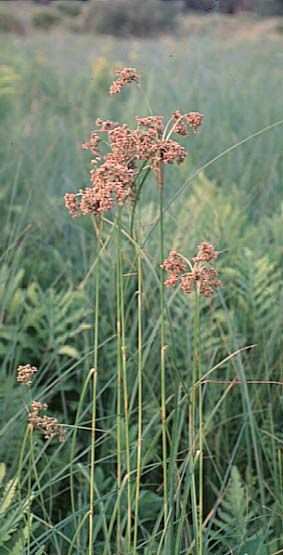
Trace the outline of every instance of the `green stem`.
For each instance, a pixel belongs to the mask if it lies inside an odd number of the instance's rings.
[[[81,521],[77,528],[69,548],[67,555],[71,555],[76,542],[78,537],[79,536],[82,529],[88,516],[88,514],[86,513],[81,520]]]
[[[31,497],[31,490],[32,468],[32,461],[33,439],[33,432],[31,424],[29,427],[30,438],[29,459],[28,481],[28,527],[27,548],[27,555],[30,555],[30,549],[31,543],[30,545],[31,533],[31,501],[30,503]]]
[[[164,270],[160,266],[160,355],[161,377],[161,409],[162,431],[162,448],[163,470],[163,485],[164,493],[163,497],[164,513],[164,525],[167,526],[168,508],[168,498],[167,475],[167,439],[166,437],[167,433],[166,424],[166,398],[165,355],[166,348],[165,341],[165,328],[164,305]],[[163,166],[161,163],[157,177],[159,186],[160,196],[159,201],[160,223],[160,263],[162,264],[164,260],[164,231],[163,208],[163,195],[164,181]]]
[[[199,508],[198,513],[198,555],[203,555],[203,533],[202,529],[203,517],[203,416],[202,393],[202,383],[201,385],[202,376],[200,354],[200,291],[198,285],[196,289],[195,300],[194,331],[194,363],[195,373],[198,378],[198,418],[199,416],[198,450],[199,466],[198,464],[199,472],[199,480],[198,503]]]
[[[121,224],[119,218],[118,227],[118,238],[119,244],[118,249],[119,255],[120,277],[120,305],[121,327],[121,353],[122,365],[123,387],[125,422],[125,442],[126,458],[127,480],[127,505],[128,503],[127,512],[127,555],[130,555],[131,551],[131,477],[130,454],[129,431],[129,419],[128,400],[127,377],[127,362],[126,351],[125,328],[124,294],[123,277],[123,264],[122,255],[121,232]]]
[[[134,534],[133,555],[136,555],[137,551],[138,520],[140,487],[141,475],[141,463],[142,441],[142,264],[140,246],[139,248],[140,236],[141,221],[140,206],[139,208],[139,224],[137,242],[138,244],[136,248],[137,252],[137,264],[138,282],[137,299],[138,321],[138,349],[137,356],[138,378],[138,428],[137,451],[137,470],[136,481],[135,504],[135,513]]]
[[[23,441],[21,448],[20,454],[18,467],[17,474],[18,487],[19,497],[19,501],[21,501],[21,476],[23,465],[24,456],[28,438],[30,431],[30,430],[29,426],[27,426]]]
[[[121,383],[122,379],[121,372],[121,312],[120,285],[121,279],[120,256],[119,252],[121,239],[120,236],[120,210],[118,207],[118,214],[117,221],[118,225],[117,238],[117,279],[116,283],[117,287],[116,293],[117,297],[117,496],[118,494],[117,503],[117,524],[116,531],[117,555],[121,555],[121,510],[120,493],[122,480],[121,463]]]
[[[74,424],[74,430],[71,444],[70,453],[70,493],[71,505],[72,513],[74,517],[74,529],[77,530],[78,524],[76,514],[75,490],[74,477],[74,468],[75,452],[79,421],[82,409],[83,404],[90,380],[92,376],[92,370],[90,370],[87,375],[83,385],[79,400],[77,411]],[[80,534],[76,534],[76,539],[77,547],[78,551],[80,547]],[[81,526],[79,526],[79,530],[81,530]],[[86,518],[82,520],[85,522]]]
[[[89,555],[93,555],[93,533],[94,511],[94,477],[95,455],[95,443],[96,421],[96,400],[97,378],[98,351],[99,327],[99,312],[100,290],[100,253],[101,247],[100,238],[102,230],[102,220],[100,220],[99,226],[96,230],[97,238],[97,261],[96,274],[95,297],[95,310],[94,333],[94,366],[92,370],[92,414],[91,437],[91,452],[90,475],[90,491],[89,520]]]

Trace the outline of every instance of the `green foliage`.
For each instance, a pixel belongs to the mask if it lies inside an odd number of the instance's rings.
[[[0,95],[7,95],[15,93],[20,77],[18,73],[14,70],[14,68],[7,66],[4,65],[0,66]]]
[[[176,26],[176,12],[174,7],[162,3],[161,0],[145,0],[141,2],[138,0],[116,0],[116,2],[112,2],[93,0],[85,13],[82,25],[82,29],[89,32],[94,32],[116,36],[125,36],[129,35],[138,36],[148,36],[164,32],[171,31]]]
[[[21,17],[20,17],[15,13],[10,11],[12,9],[0,7],[0,32],[20,34],[21,35],[26,33],[26,28],[24,23]]]
[[[24,270],[20,268],[14,275],[12,269],[4,263],[0,272],[0,300],[1,304],[0,337],[0,353],[4,357],[9,344],[13,344],[15,358],[20,357],[33,360],[34,363],[43,363],[51,357],[66,356],[75,359],[80,358],[76,340],[80,335],[88,330],[90,326],[87,320],[89,312],[84,294],[74,290],[71,286],[67,289],[62,289],[57,292],[52,287],[44,293],[34,281],[27,286],[23,288]]]
[[[256,6],[258,11],[260,15],[266,16],[279,15],[283,15],[283,1],[281,0],[256,0]]]
[[[237,467],[233,466],[231,472],[231,477],[229,485],[217,513],[217,517],[212,521],[217,530],[212,533],[211,537],[216,540],[219,554],[223,553],[223,549],[232,550],[235,555],[240,555],[256,553],[259,555],[267,555],[267,550],[264,545],[263,539],[263,535],[254,537],[254,529],[256,524],[254,511],[249,506],[249,500],[246,489],[243,484]]]
[[[4,463],[0,463],[0,490],[1,494],[0,503],[0,550],[15,555],[24,551],[24,547],[26,544],[30,525],[31,527],[31,515],[28,514],[30,509],[30,502],[28,499],[19,501],[17,497],[17,478],[12,479],[3,484],[6,473],[6,468]]]
[[[63,15],[73,17],[77,17],[81,13],[81,9],[82,7],[80,2],[75,2],[72,0],[60,0],[56,2],[56,7]]]
[[[42,352],[42,363],[45,357],[48,359],[58,356],[66,356],[72,359],[80,359],[80,354],[76,346],[78,337],[84,332],[89,329],[90,325],[87,321],[87,317],[89,312],[84,294],[77,291],[74,291],[72,287],[66,290],[55,291],[51,289],[44,293],[35,284],[31,284],[26,291],[26,296],[27,302],[25,315],[23,319],[23,328],[32,339],[29,346],[33,352],[33,357]]]
[[[44,30],[48,30],[59,25],[62,21],[61,17],[54,11],[49,10],[51,9],[41,9],[40,11],[36,11],[33,15],[32,18],[32,22],[33,26],[39,29]]]
[[[242,483],[241,477],[236,466],[232,467],[230,483],[217,514],[217,518],[214,519],[214,524],[218,527],[219,531],[215,535],[224,547],[228,547],[239,548],[247,538],[247,530],[248,524],[254,515],[248,508],[248,500],[246,492]]]

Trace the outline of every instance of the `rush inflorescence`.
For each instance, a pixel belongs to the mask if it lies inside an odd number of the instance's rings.
[[[221,286],[221,282],[217,271],[213,266],[213,261],[218,258],[219,254],[210,243],[203,241],[198,247],[198,252],[196,256],[192,258],[192,263],[186,259],[176,251],[171,251],[168,257],[161,266],[170,276],[163,282],[168,286],[174,286],[179,284],[184,293],[190,294],[195,286],[198,289],[200,294],[205,297],[209,297],[214,294],[215,290]]]
[[[191,128],[195,133],[201,124],[203,116],[197,112],[191,112],[183,115],[177,110],[171,117],[165,126],[161,115],[153,115],[145,117],[136,116],[136,126],[132,129],[126,124],[121,124],[108,120],[96,119],[96,128],[90,135],[89,140],[82,145],[84,149],[89,150],[93,156],[91,163],[94,167],[90,172],[90,185],[84,188],[80,188],[77,193],[66,193],[65,198],[65,206],[73,217],[89,214],[96,216],[109,211],[116,205],[125,205],[135,197],[135,189],[137,177],[148,169],[158,173],[162,164],[181,164],[189,154],[183,146],[171,138],[172,134],[187,136]],[[114,94],[119,92],[124,85],[133,82],[138,82],[139,78],[134,68],[125,68],[117,74],[118,78],[111,86],[110,93]]]

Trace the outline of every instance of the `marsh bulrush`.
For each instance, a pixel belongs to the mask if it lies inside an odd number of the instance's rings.
[[[164,531],[168,526],[168,518],[172,527],[172,506],[169,513],[168,466],[167,444],[169,436],[166,410],[166,357],[167,345],[165,332],[164,270],[169,270],[169,278],[165,284],[175,285],[180,280],[187,293],[194,283],[201,283],[200,290],[207,295],[216,285],[216,275],[213,269],[194,262],[193,276],[189,276],[186,259],[177,253],[171,253],[171,259],[161,263],[164,259],[164,212],[163,201],[165,181],[165,166],[175,164],[182,164],[188,155],[187,150],[172,135],[188,136],[191,130],[196,134],[204,117],[198,112],[190,112],[183,114],[178,110],[165,121],[163,115],[153,114],[150,108],[151,115],[135,116],[135,126],[96,118],[96,127],[82,146],[92,154],[89,186],[65,195],[65,205],[73,218],[83,215],[92,215],[97,241],[96,283],[95,288],[94,365],[97,371],[93,377],[91,442],[90,451],[89,528],[89,555],[93,554],[94,508],[95,438],[97,380],[99,376],[98,349],[100,290],[100,265],[103,222],[110,223],[105,217],[105,212],[116,211],[115,226],[117,230],[117,286],[116,290],[117,320],[117,458],[117,554],[124,552],[121,544],[122,516],[121,494],[122,482],[122,469],[121,445],[123,434],[125,439],[127,490],[127,521],[125,535],[127,555],[136,555],[137,551],[140,490],[142,471],[142,306],[141,298],[142,286],[141,226],[140,195],[149,174],[153,172],[159,192],[159,207],[160,241],[159,257],[160,272],[159,281],[160,303],[160,368],[162,447],[163,497],[163,511]],[[123,259],[122,208],[126,205],[133,207],[132,214],[131,236],[136,255],[138,280],[137,303],[138,318],[137,331],[138,427],[137,450],[137,472],[135,492],[135,516],[132,539],[132,489],[130,477],[132,473],[132,457],[130,445],[130,419],[127,368],[128,364]],[[112,84],[109,91],[111,95],[119,94],[124,86],[133,83],[138,84],[138,89],[144,96],[149,108],[149,103],[140,84],[140,77],[133,67],[116,72],[117,78]],[[139,216],[137,226],[134,220],[136,204]],[[168,549],[167,535],[161,543]],[[124,402],[124,416],[121,415],[122,398]],[[122,418],[124,418],[124,432],[122,435]]]

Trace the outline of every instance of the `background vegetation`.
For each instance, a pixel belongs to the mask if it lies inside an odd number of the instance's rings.
[[[166,187],[165,250],[175,248],[191,255],[201,239],[211,240],[223,253],[220,264],[224,282],[222,294],[202,308],[202,337],[204,364],[207,370],[240,347],[256,343],[256,347],[229,360],[214,375],[219,380],[282,382],[282,246],[283,224],[282,185],[282,127],[265,128],[282,119],[282,61],[280,36],[254,26],[248,36],[244,22],[220,31],[219,19],[208,18],[205,24],[196,20],[191,35],[165,36],[161,39],[127,40],[57,32],[2,36],[0,45],[3,64],[0,71],[1,243],[0,292],[1,385],[0,390],[0,454],[3,489],[8,480],[15,480],[26,423],[26,399],[16,381],[16,366],[29,362],[40,367],[35,392],[69,428],[66,442],[58,447],[38,438],[33,450],[39,474],[32,487],[32,539],[29,552],[67,554],[87,499],[89,431],[79,430],[73,463],[71,463],[73,428],[82,384],[92,364],[92,335],[96,249],[91,220],[71,221],[63,206],[63,194],[87,184],[89,157],[79,146],[87,138],[97,116],[131,121],[135,114],[144,115],[148,112],[133,88],[114,101],[106,95],[114,66],[135,65],[144,77],[145,88],[156,113],[170,114],[178,107],[181,111],[198,110],[206,117],[201,132],[190,145],[190,157],[179,169],[168,170]],[[266,384],[232,385],[207,384],[204,395],[206,436],[205,485],[206,553],[269,554],[281,553],[283,544],[282,521],[282,385]],[[157,193],[155,185],[148,183],[143,197],[143,242],[148,262],[144,274],[144,357],[143,362],[145,430],[143,447],[146,470],[143,478],[140,523],[140,553],[157,554],[159,528],[154,527],[161,505],[160,484],[162,480],[161,454],[156,444],[160,433],[159,402],[158,306],[154,303],[158,288],[155,275],[158,267],[156,219]],[[104,516],[110,518],[115,497],[114,420],[115,333],[115,258],[110,226],[105,235],[109,244],[102,262],[103,277],[100,348],[101,370],[98,380],[97,500],[96,544],[101,553],[105,547]],[[175,366],[185,381],[190,370],[192,313],[190,301],[181,296],[166,296],[172,323],[166,334],[172,350],[168,372],[168,399],[175,393]],[[8,553],[20,553],[27,534],[27,480],[23,476],[21,504],[17,501],[16,482],[9,482],[12,494],[1,507],[2,531],[15,523],[12,535],[2,533],[0,541]],[[126,294],[129,365],[131,445],[136,445],[136,350],[135,277],[128,276]],[[70,509],[69,474],[74,471],[77,511],[75,522]],[[131,274],[133,251],[127,243],[123,252],[125,272]],[[80,426],[90,426],[90,397],[81,415]],[[180,428],[178,437],[185,453],[187,448],[187,434]],[[259,130],[263,131],[233,150],[225,151]],[[85,553],[86,537],[81,529],[79,553]]]

